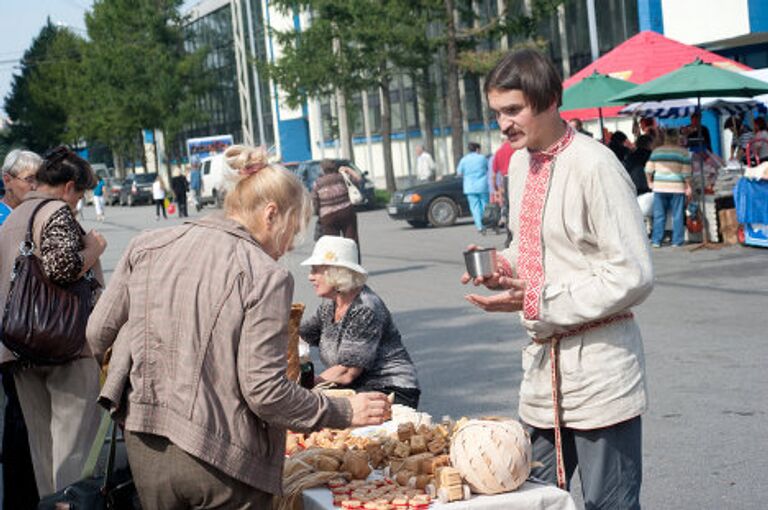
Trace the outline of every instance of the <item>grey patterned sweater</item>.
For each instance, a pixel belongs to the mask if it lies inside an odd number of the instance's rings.
[[[362,368],[362,373],[350,384],[351,388],[359,390],[372,390],[390,387],[418,389],[416,370],[401,340],[400,334],[387,307],[378,295],[365,285],[340,322],[334,323],[334,302],[329,299],[324,300],[315,313],[300,326],[300,336],[311,345],[319,347],[320,358],[326,367],[338,365]]]

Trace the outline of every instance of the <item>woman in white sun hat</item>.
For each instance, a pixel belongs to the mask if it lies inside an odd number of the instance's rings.
[[[368,274],[365,268],[357,263],[357,244],[351,239],[333,236],[323,236],[317,241],[311,257],[301,263],[311,267],[309,279],[319,297],[325,298],[313,316],[301,324],[300,336],[311,345],[318,347],[321,360],[327,368],[316,379],[316,383],[330,382],[358,391],[376,391],[395,394],[395,403],[417,408],[420,394],[415,367],[401,340],[401,336],[384,302],[366,283]]]

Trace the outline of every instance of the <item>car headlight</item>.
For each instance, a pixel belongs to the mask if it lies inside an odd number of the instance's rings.
[[[422,198],[418,193],[409,193],[404,196],[403,201],[405,203],[409,203],[414,204],[419,202],[423,199]]]

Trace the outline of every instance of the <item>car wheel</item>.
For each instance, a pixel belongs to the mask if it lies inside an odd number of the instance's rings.
[[[458,217],[458,208],[455,202],[451,199],[447,197],[438,197],[430,203],[428,211],[428,218],[430,223],[435,227],[441,227],[453,225]]]
[[[408,224],[415,228],[424,228],[428,226],[429,222],[422,220],[407,220]]]

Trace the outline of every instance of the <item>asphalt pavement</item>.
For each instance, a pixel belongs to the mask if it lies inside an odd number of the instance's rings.
[[[644,419],[644,462],[643,507],[651,509],[763,509],[768,479],[768,395],[768,250],[731,246],[716,250],[658,249],[653,252],[656,282],[652,295],[634,311],[644,336],[650,404]],[[446,229],[417,229],[389,219],[384,209],[358,214],[363,264],[370,273],[369,284],[388,304],[417,368],[422,391],[420,408],[436,417],[516,416],[518,390],[521,377],[520,350],[528,342],[515,314],[486,314],[463,300],[469,289],[458,282],[463,268],[462,252],[469,243],[502,248],[503,235],[480,236],[467,220]],[[92,207],[85,210],[84,226],[102,231],[110,244],[102,259],[108,277],[131,238],[142,230],[180,224],[177,218],[155,221],[153,207],[107,207],[105,222],[96,224]],[[307,280],[307,269],[298,264],[312,252],[311,227],[306,241],[280,260],[296,277],[295,301],[305,303],[310,314],[319,302]]]

